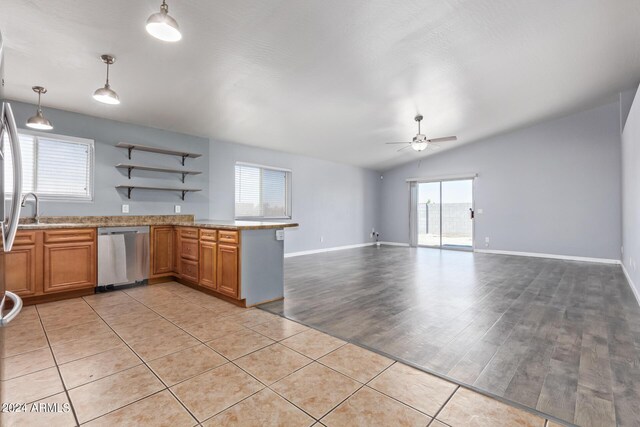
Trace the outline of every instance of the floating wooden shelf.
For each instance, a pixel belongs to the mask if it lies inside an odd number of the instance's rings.
[[[190,192],[194,192],[201,191],[201,189],[187,189],[181,188],[159,187],[146,186],[126,185],[119,185],[114,188],[119,189],[126,189],[127,193],[128,199],[131,199],[132,190],[136,189],[147,190],[168,191],[181,192],[182,196],[181,197],[184,201],[186,193]]]
[[[115,166],[116,168],[128,170],[128,178],[131,179],[131,174],[132,170],[136,169],[150,171],[169,173],[177,174],[182,175],[182,181],[184,184],[186,175],[198,175],[202,173],[201,171],[185,170],[173,169],[169,168],[153,167],[141,165],[129,164],[124,164],[120,163]]]
[[[116,144],[116,147],[128,149],[128,157],[131,161],[131,155],[133,150],[149,152],[160,154],[170,155],[177,156],[182,158],[182,165],[184,166],[186,158],[198,158],[202,156],[202,154],[179,151],[150,146],[136,144],[132,144],[124,142],[120,142]]]

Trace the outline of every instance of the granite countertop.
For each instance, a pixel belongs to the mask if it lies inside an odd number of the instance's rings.
[[[291,227],[297,227],[298,223],[270,222],[223,220],[213,220],[209,219],[195,220],[193,215],[149,215],[145,216],[106,216],[40,217],[40,224],[35,224],[32,218],[22,218],[18,230],[34,230],[68,228],[89,228],[123,226],[156,226],[160,225],[181,226],[205,228],[235,230],[276,229]]]

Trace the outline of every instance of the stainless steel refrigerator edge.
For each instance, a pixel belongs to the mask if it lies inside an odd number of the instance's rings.
[[[6,283],[5,254],[11,251],[16,233],[20,214],[20,199],[22,191],[22,166],[21,155],[15,120],[9,103],[5,102],[4,91],[4,47],[2,35],[0,32],[0,100],[1,104],[0,127],[0,201],[0,233],[2,237],[2,247],[3,251],[0,256],[0,355],[4,354],[5,337],[3,327],[16,317],[22,308],[22,300],[16,295],[6,290]],[[5,165],[7,150],[11,150],[13,162],[13,187],[7,195],[5,191]],[[9,300],[14,302],[9,309]],[[10,205],[7,210],[7,201]],[[0,370],[0,378],[3,374]]]

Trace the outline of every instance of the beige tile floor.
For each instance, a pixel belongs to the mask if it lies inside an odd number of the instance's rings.
[[[3,372],[0,400],[4,403],[24,403],[28,412],[3,412],[0,417],[1,426],[209,426],[434,426],[548,426],[547,420],[291,321],[257,309],[242,309],[174,282],[29,307],[5,331],[5,351],[2,356]]]

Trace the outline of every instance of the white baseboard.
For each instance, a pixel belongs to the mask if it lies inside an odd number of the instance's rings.
[[[480,249],[474,249],[474,252],[481,253],[494,254],[507,255],[520,256],[544,258],[565,260],[574,261],[589,262],[620,265],[622,261],[614,259],[597,258],[573,256],[538,253],[510,251],[498,250]]]
[[[409,244],[405,243],[395,242],[386,242],[384,241],[379,243],[382,245],[396,246],[405,247],[409,247]]]
[[[640,291],[636,288],[634,283],[631,278],[624,264],[622,263],[621,262],[622,269],[625,276],[637,301],[640,306]]]
[[[317,249],[313,250],[304,251],[288,253],[284,253],[284,258],[287,258],[300,256],[321,253],[341,250],[357,248],[375,245],[375,241],[370,243],[367,243],[334,247]]]

